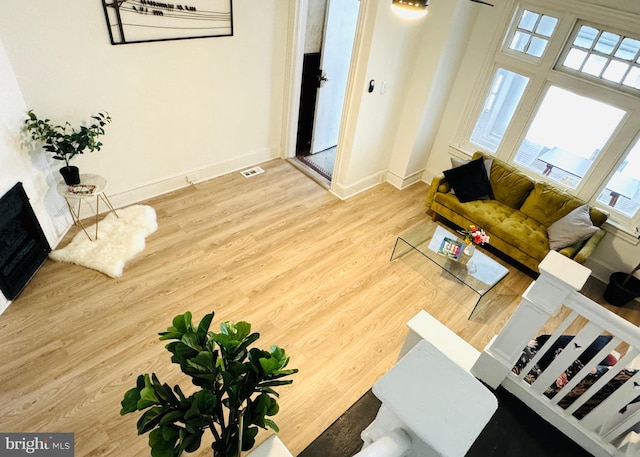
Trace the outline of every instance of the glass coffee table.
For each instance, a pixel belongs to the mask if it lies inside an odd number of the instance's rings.
[[[464,244],[461,238],[454,232],[444,228],[434,222],[428,221],[415,226],[400,235],[396,240],[390,260],[394,260],[411,252],[417,252],[425,258],[438,265],[457,280],[475,292],[479,296],[468,318],[472,316],[481,300],[495,285],[507,275],[508,269],[476,248],[472,255],[460,254],[457,260],[440,252],[450,243],[443,243],[444,238]]]

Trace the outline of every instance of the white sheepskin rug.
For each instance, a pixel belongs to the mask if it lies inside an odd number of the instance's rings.
[[[137,205],[117,210],[118,218],[111,212],[103,219],[98,222],[98,240],[90,241],[83,231],[78,232],[70,243],[63,248],[49,253],[49,257],[56,261],[72,263],[99,271],[113,278],[121,277],[126,262],[145,249],[145,237],[157,230],[156,214],[151,206]],[[88,233],[93,237],[95,236],[95,225],[86,228]]]

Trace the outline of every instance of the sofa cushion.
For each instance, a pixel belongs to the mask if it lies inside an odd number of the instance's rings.
[[[513,167],[498,159],[494,159],[491,167],[490,182],[495,199],[514,209],[519,209],[522,204],[534,187],[534,182],[528,177]],[[482,153],[478,152],[472,156],[476,159],[481,157],[486,158]]]
[[[451,186],[460,202],[465,202],[477,200],[484,200],[493,198],[493,194],[491,188],[486,172],[483,159],[473,160],[466,164],[444,171],[444,175]]]
[[[504,240],[508,240],[511,245],[534,258],[543,259],[549,251],[549,243],[545,227],[537,221],[525,215],[518,211],[514,211],[510,216],[493,228],[492,233]]]
[[[550,226],[553,223],[570,212],[585,203],[584,202],[561,190],[544,183],[536,183],[534,189],[525,200],[520,209],[525,215],[534,219],[546,227]]]
[[[555,250],[570,246],[577,242],[588,238],[600,229],[593,225],[589,213],[589,205],[585,204],[573,210],[566,215],[550,225],[547,230],[550,249]]]
[[[439,193],[433,197],[435,201],[452,212],[469,219],[474,224],[487,231],[492,231],[492,228],[511,215],[515,210],[495,200],[481,200],[462,203],[452,194],[445,194]]]

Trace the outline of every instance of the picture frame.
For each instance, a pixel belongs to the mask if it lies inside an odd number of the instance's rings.
[[[462,254],[464,248],[463,243],[455,239],[445,237],[442,241],[441,245],[437,252],[442,255],[453,260],[458,260]]]
[[[103,7],[110,39],[112,45],[188,39],[233,36],[233,21],[232,0],[179,0],[178,4],[170,0],[102,0]]]

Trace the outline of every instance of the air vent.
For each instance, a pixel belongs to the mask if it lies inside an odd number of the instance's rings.
[[[259,174],[264,173],[264,171],[261,167],[257,166],[240,172],[242,175],[247,178],[255,176]]]

